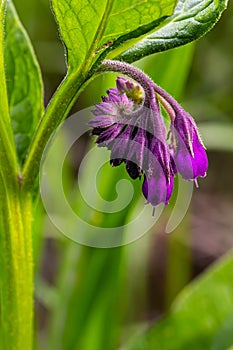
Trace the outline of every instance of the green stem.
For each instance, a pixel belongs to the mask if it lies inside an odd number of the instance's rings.
[[[6,187],[3,179],[1,177],[0,182],[1,195],[0,214],[1,224],[0,237],[1,249],[0,253],[1,261],[1,320],[1,341],[2,349],[13,350],[32,350],[33,311],[33,261],[32,256],[31,217],[31,198],[29,194],[21,192],[20,188],[16,183]]]
[[[7,1],[2,0],[0,4],[0,75],[1,87],[0,110],[0,176],[0,245],[1,275],[0,284],[1,306],[1,330],[0,345],[1,349],[12,350],[32,350],[33,299],[33,273],[31,231],[31,196],[21,190],[18,180],[18,166],[13,134],[8,104],[7,90],[5,78],[4,47],[4,20]]]
[[[22,175],[23,187],[30,188],[32,187],[39,172],[40,164],[45,147],[50,137],[62,121],[66,118],[76,99],[82,88],[84,88],[87,79],[85,74],[80,74],[80,71],[72,74],[67,74],[59,88],[57,90],[50,102],[34,136],[23,168]]]

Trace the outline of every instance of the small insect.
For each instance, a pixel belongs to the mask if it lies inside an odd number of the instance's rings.
[[[95,55],[105,49],[113,45],[114,41],[115,40],[111,40],[105,43],[99,48],[95,51]]]

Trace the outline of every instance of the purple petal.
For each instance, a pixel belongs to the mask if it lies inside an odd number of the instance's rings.
[[[102,96],[102,101],[105,102],[109,102],[109,98],[106,96]]]
[[[192,145],[193,151],[193,156],[191,155],[189,150],[181,138],[177,144],[177,148],[174,159],[177,169],[185,180],[194,180],[198,177],[205,177],[208,166],[208,161],[207,157],[206,152],[197,135],[195,131],[193,137],[193,141]]]
[[[96,109],[96,110],[93,111],[93,114],[97,116],[98,115],[115,115],[116,113],[116,105],[112,103],[105,102],[101,102],[101,103],[95,105]]]
[[[117,89],[121,92],[119,93],[123,93],[132,89],[134,89],[135,86],[133,82],[123,77],[117,77],[116,83],[117,87]]]
[[[119,96],[120,95],[118,89],[116,88],[111,88],[107,90],[107,94],[109,95],[110,94],[118,95]]]
[[[201,177],[205,177],[208,167],[208,160],[206,152],[197,135],[196,133],[193,138],[193,146],[194,158],[192,158],[192,162],[194,170],[194,178]]]
[[[123,125],[119,123],[119,124],[117,123],[113,125],[106,130],[101,133],[95,142],[99,144],[99,147],[103,147],[107,145],[107,144],[113,140],[118,136],[122,129]]]
[[[133,102],[129,100],[126,94],[127,93],[123,93],[122,95],[121,93],[121,102],[126,105],[129,105],[131,108],[133,106]]]
[[[170,175],[169,183],[167,183],[167,192],[165,204],[167,205],[170,198],[172,194],[174,185],[174,179],[173,175]]]
[[[166,142],[156,138],[157,137],[152,137],[150,138],[149,147],[150,151],[151,151],[149,155],[149,166],[151,169],[155,169],[158,167],[158,163],[161,168],[162,168],[168,182],[170,181],[170,175],[173,174],[173,168],[171,162],[171,157],[170,152],[168,146]]]
[[[145,175],[144,180],[142,187],[142,191],[144,195],[148,202],[155,206],[159,205],[161,203],[168,204],[168,200],[170,199],[173,189],[174,182],[173,177],[172,175],[170,178],[170,183],[167,182],[166,176],[163,171],[161,167],[158,167],[151,177]]]
[[[104,115],[98,115],[89,121],[88,124],[89,126],[94,127],[105,128],[110,126],[115,123],[119,119],[117,118],[112,116]]]
[[[144,162],[143,161],[145,157],[146,159],[145,153],[149,152],[147,148],[147,142],[146,133],[144,129],[138,128],[137,132],[134,138],[132,138],[134,139],[129,141],[129,151],[127,157],[128,160],[133,162],[137,164],[138,167],[142,169],[144,167]]]
[[[125,159],[127,152],[129,144],[129,142],[133,128],[133,126],[129,125],[128,125],[123,132],[120,133],[114,140],[109,148],[111,149],[111,159],[119,158],[122,159],[122,158]]]
[[[113,103],[117,103],[121,102],[121,96],[118,94],[117,94],[114,92],[109,91],[108,93],[109,97],[109,102]]]

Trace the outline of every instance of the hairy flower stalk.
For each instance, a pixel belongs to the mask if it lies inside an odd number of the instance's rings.
[[[142,187],[142,191],[147,201],[154,207],[161,203],[167,204],[172,194],[175,174],[179,172],[184,179],[196,181],[198,177],[205,177],[208,165],[208,161],[205,150],[196,125],[193,119],[168,93],[158,86],[143,72],[128,64],[116,61],[104,61],[101,70],[119,72],[128,77],[118,77],[116,81],[116,88],[109,89],[106,96],[102,97],[102,102],[95,105],[94,117],[89,124],[93,129],[92,134],[98,136],[96,141],[99,147],[107,147],[111,152],[110,162],[112,166],[118,166],[122,163],[125,163],[128,174],[133,179],[144,177]],[[171,119],[170,130],[166,130],[160,108],[160,104],[164,107]]]

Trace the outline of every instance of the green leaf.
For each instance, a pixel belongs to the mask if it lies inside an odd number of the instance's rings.
[[[233,285],[232,281],[233,261],[233,254],[231,253],[208,270],[198,279],[183,290],[173,305],[170,315],[163,319],[149,330],[147,333],[137,339],[133,346],[127,347],[127,349],[134,350],[151,350],[155,349],[168,350],[185,350],[189,349],[196,350],[202,350],[211,349],[216,334],[224,324],[226,320],[233,312]]]
[[[233,348],[232,346],[233,344],[233,334],[232,330],[233,318],[233,313],[231,313],[225,320],[225,321],[220,329],[217,333],[212,345],[211,350],[223,350],[221,349],[229,350]]]
[[[43,96],[42,81],[39,67],[32,47],[29,39],[19,19],[11,1],[8,1],[6,16],[6,20],[4,44],[5,66],[8,100],[10,113],[19,161],[22,162],[34,131],[43,111]]]
[[[203,123],[199,124],[200,131],[207,149],[215,150],[220,151],[233,151],[233,145],[232,141],[233,137],[233,125],[232,123],[206,122],[207,123]]]
[[[0,4],[0,79],[1,87],[0,110],[0,160],[1,158],[0,167],[0,176],[2,176],[5,182],[6,188],[9,180],[15,179],[18,171],[18,167],[17,162],[15,148],[11,123],[8,106],[7,91],[6,83],[5,70],[4,53],[3,55],[4,47],[4,28],[5,20],[6,0],[2,0]]]
[[[133,37],[137,37],[147,32],[158,25],[165,17],[172,14],[176,0],[152,0],[148,1],[128,0],[121,1],[113,0],[52,0],[53,10],[60,28],[60,32],[67,50],[67,55],[68,65],[71,71],[84,63],[88,67],[88,62],[93,61],[103,52],[110,48],[116,47],[126,40]]]
[[[138,42],[123,52],[121,51],[119,54],[112,52],[109,58],[115,57],[123,61],[132,62],[153,53],[163,51],[189,43],[199,38],[209,31],[216,23],[219,19],[222,13],[226,8],[228,0],[179,0],[174,11],[174,14],[165,20],[159,30],[153,31],[148,35],[144,37]]]

